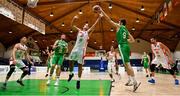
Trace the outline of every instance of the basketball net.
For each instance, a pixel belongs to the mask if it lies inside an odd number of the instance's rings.
[[[27,6],[31,8],[35,8],[36,7],[39,0],[28,0]]]

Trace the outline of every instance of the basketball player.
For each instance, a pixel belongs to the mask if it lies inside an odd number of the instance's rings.
[[[151,79],[147,81],[150,83],[155,84],[155,78],[154,80],[155,73],[155,71],[154,73],[156,67],[157,67],[161,64],[163,68],[168,70],[173,77],[175,81],[175,85],[179,85],[179,81],[176,77],[175,72],[172,67],[173,63],[174,64],[172,56],[170,51],[168,47],[162,43],[161,42],[157,42],[155,38],[151,38],[151,47],[153,55],[153,59],[151,65],[150,64],[151,74]]]
[[[50,84],[54,70],[56,65],[57,65],[56,72],[56,81],[54,85],[57,86],[59,85],[59,79],[61,71],[61,67],[63,63],[64,59],[64,56],[65,54],[68,50],[68,45],[66,41],[65,42],[66,36],[67,35],[63,34],[62,33],[61,38],[60,40],[56,40],[56,41],[53,46],[54,53],[52,57],[52,66],[51,67],[49,79],[48,78],[47,85],[49,85]]]
[[[149,77],[149,71],[148,70],[150,62],[150,58],[148,54],[145,52],[144,53],[143,57],[142,55],[141,65],[142,63],[146,72],[146,77]]]
[[[116,22],[112,21],[110,17],[100,8],[101,12],[105,15],[106,19],[115,27],[116,27],[117,32],[116,33],[116,37],[118,44],[119,49],[121,56],[122,59],[127,73],[129,77],[129,79],[127,83],[124,85],[129,86],[134,85],[133,93],[134,92],[135,92],[140,85],[142,83],[138,83],[135,78],[134,71],[131,66],[130,63],[130,51],[129,42],[131,43],[135,41],[133,37],[128,31],[126,27],[126,20],[124,19],[122,19],[118,22],[120,23],[114,23]],[[131,81],[133,81],[133,84],[131,84]]]
[[[112,71],[116,71],[113,69],[116,68],[116,62],[117,58],[116,53],[114,50],[114,48],[112,45],[109,52],[107,52],[107,53],[108,67],[107,67],[109,75],[111,79],[111,82],[114,82],[116,80],[113,78]]]
[[[77,61],[78,63],[78,79],[76,84],[76,88],[79,89],[80,89],[80,81],[82,73],[82,69],[83,71],[82,67],[84,63],[84,58],[86,51],[86,49],[88,42],[89,37],[88,34],[93,29],[99,20],[101,18],[99,17],[92,26],[90,29],[88,24],[85,24],[83,28],[83,29],[78,28],[77,26],[73,25],[74,20],[78,18],[79,17],[75,16],[72,21],[72,27],[76,29],[77,31],[78,29],[77,39],[75,45],[72,50],[69,56],[69,60],[71,60],[70,67],[70,72],[68,82],[71,81],[71,80],[74,75],[73,70],[74,66],[74,62]]]
[[[12,52],[12,56],[10,62],[10,68],[9,72],[8,72],[6,77],[5,82],[2,87],[4,89],[6,89],[6,86],[9,79],[12,74],[15,70],[15,66],[16,66],[23,71],[22,75],[21,76],[17,81],[17,84],[18,82],[21,86],[25,86],[24,85],[22,81],[23,78],[27,75],[29,70],[28,69],[26,65],[24,64],[22,60],[24,59],[24,57],[32,64],[33,64],[31,60],[30,59],[29,55],[27,51],[28,47],[26,46],[27,40],[27,38],[26,37],[22,37],[20,40],[20,43],[15,44],[15,45]]]
[[[47,72],[45,76],[46,77],[49,75],[49,71],[51,67],[52,63],[53,50],[49,49],[51,50],[47,49],[46,51],[48,56],[46,63],[47,63]]]

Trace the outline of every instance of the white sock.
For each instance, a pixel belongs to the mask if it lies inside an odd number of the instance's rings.
[[[78,81],[80,81],[82,79],[78,77]]]
[[[51,80],[52,78],[52,76],[49,76],[48,80]]]
[[[152,75],[151,78],[151,79],[155,79]]]
[[[131,77],[134,84],[138,83],[137,82],[134,76],[132,77]]]
[[[59,76],[56,76],[56,80],[58,83],[59,79]]]
[[[128,75],[128,83],[132,82],[131,81],[131,76]]]

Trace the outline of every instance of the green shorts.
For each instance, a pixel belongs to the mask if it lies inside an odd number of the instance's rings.
[[[123,62],[123,64],[129,63],[130,61],[130,48],[128,44],[119,44],[118,47],[120,52],[121,58]]]
[[[144,62],[143,64],[144,68],[148,69],[147,68],[149,67],[148,62]]]
[[[62,65],[63,63],[64,58],[64,54],[54,54],[52,58],[52,64]]]

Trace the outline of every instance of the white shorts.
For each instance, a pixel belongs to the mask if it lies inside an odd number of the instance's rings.
[[[109,75],[110,74],[113,74],[111,73],[116,71],[115,66],[115,62],[108,62],[108,67],[107,67]]]
[[[161,64],[163,68],[167,69],[171,69],[170,63],[169,65],[168,63],[168,59],[165,57],[156,57],[152,60],[152,64],[155,64],[160,65]]]
[[[84,64],[84,63],[85,49],[80,50],[80,49],[75,50],[77,49],[73,49],[70,54],[69,56],[69,60],[77,61],[79,64]]]

